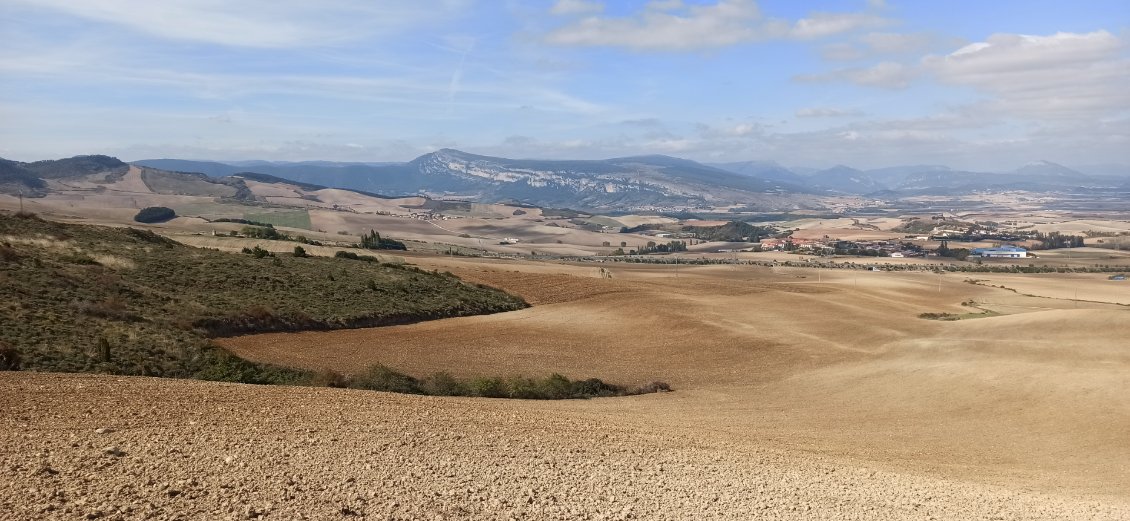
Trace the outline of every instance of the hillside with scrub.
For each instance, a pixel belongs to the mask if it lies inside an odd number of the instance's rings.
[[[232,356],[210,342],[215,337],[267,331],[324,330],[404,324],[434,319],[502,312],[524,308],[527,304],[521,299],[488,287],[465,282],[452,275],[392,264],[294,254],[235,254],[190,247],[145,230],[64,224],[25,215],[0,215],[0,324],[0,348],[24,370],[103,373],[198,378],[265,383],[295,382],[310,375],[306,372],[253,364]]]

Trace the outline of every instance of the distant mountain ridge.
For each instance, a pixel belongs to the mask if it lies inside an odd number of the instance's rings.
[[[216,177],[251,171],[290,180],[389,195],[459,196],[482,202],[518,202],[540,206],[565,206],[583,208],[613,208],[639,206],[683,206],[732,203],[757,204],[770,208],[793,208],[814,204],[806,187],[736,173],[684,159],[657,155],[615,158],[603,160],[547,160],[511,159],[477,155],[450,149],[442,149],[405,163],[381,164],[337,164],[317,162],[290,163],[243,162],[239,165],[167,159],[137,161],[133,164],[168,170],[202,172]]]
[[[889,199],[918,195],[959,195],[977,192],[1018,190],[1040,192],[1130,190],[1130,167],[1119,165],[1089,166],[1086,173],[1050,161],[1033,161],[1007,174],[956,170],[940,165],[913,165],[864,170],[841,165],[826,169],[788,168],[771,161],[706,164],[670,156],[650,155],[594,160],[558,160],[514,159],[477,155],[446,148],[403,163],[306,161],[302,162],[241,161],[232,163],[173,159],[140,160],[132,164],[172,172],[196,172],[215,178],[235,177],[264,182],[288,182],[311,189],[334,187],[385,197],[409,196],[452,197],[481,202],[505,202],[547,207],[618,209],[646,206],[752,205],[769,210],[786,210],[822,207],[819,196],[853,195]],[[78,156],[71,158],[27,163],[0,159],[0,192],[36,197],[47,194],[50,180],[101,173],[108,177],[124,175],[130,165],[108,156]]]

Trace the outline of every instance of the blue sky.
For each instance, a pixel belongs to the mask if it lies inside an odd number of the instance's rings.
[[[518,1],[484,0],[387,1],[221,0],[2,0],[0,4],[0,156],[24,161],[101,152],[127,159],[157,158],[382,161],[406,160],[442,147],[510,157],[597,158],[659,153],[706,161],[774,160],[786,165],[879,167],[906,164],[941,164],[970,169],[1011,169],[1038,158],[1074,165],[1130,162],[1130,1],[1003,1],[903,2],[896,0],[798,2],[787,0]]]

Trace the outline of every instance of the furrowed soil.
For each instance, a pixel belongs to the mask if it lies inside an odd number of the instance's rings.
[[[1087,499],[890,471],[821,454],[781,450],[757,437],[736,436],[692,423],[629,415],[599,406],[601,402],[648,408],[676,394],[581,402],[545,402],[421,397],[349,390],[277,387],[144,378],[3,372],[0,377],[0,461],[6,473],[0,481],[0,517],[7,519],[850,519],[1123,519],[1130,514],[1126,504],[1112,499]]]
[[[680,267],[632,265],[599,266],[413,256],[408,260],[426,269],[449,270],[464,279],[496,286],[526,299],[534,307],[518,311],[378,329],[258,335],[225,339],[223,345],[247,359],[309,369],[331,369],[350,374],[378,361],[417,376],[445,370],[457,376],[562,373],[574,378],[593,377],[628,385],[665,380],[677,391],[653,397],[523,406],[569,414],[596,414],[611,425],[647,425],[658,433],[688,428],[745,447],[786,451],[791,457],[835,460],[849,468],[863,467],[1017,492],[1100,498],[1105,505],[1125,505],[1130,485],[1130,351],[1130,310],[1102,292],[1087,292],[1096,302],[1069,301],[969,283],[959,274],[714,266]],[[962,302],[984,305],[1000,315],[950,322],[919,319],[921,312],[976,313]],[[951,509],[940,517],[976,518]]]

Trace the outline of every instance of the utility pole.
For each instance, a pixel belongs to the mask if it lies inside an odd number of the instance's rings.
[[[19,211],[21,214],[24,212],[23,197],[23,188],[19,189]]]

